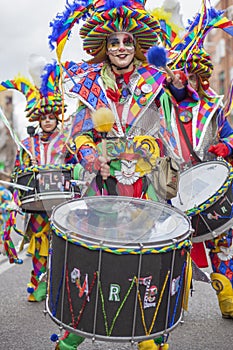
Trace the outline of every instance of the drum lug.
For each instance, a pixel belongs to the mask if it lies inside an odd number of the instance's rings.
[[[39,201],[40,200],[40,196],[38,194],[36,190],[35,191],[35,198],[34,196],[35,200],[35,201]]]
[[[213,238],[215,238],[219,236],[219,234],[214,231],[211,232]]]

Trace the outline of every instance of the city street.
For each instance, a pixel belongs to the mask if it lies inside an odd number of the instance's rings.
[[[55,345],[50,339],[51,334],[55,333],[59,334],[59,328],[50,317],[49,315],[44,312],[45,308],[44,302],[36,303],[31,303],[27,302],[27,297],[26,286],[28,282],[31,268],[31,260],[24,252],[20,254],[24,261],[23,265],[10,265],[4,256],[0,255],[0,308],[1,350],[47,350],[54,349]],[[170,346],[170,350],[208,350],[212,349],[227,350],[232,349],[233,337],[233,320],[223,320],[217,305],[217,299],[215,293],[207,283],[199,282],[195,282],[194,287],[195,291],[190,299],[189,306],[189,311],[184,316],[184,323],[180,323],[170,334],[169,340]],[[80,345],[79,350],[86,350],[92,349],[111,350],[116,349],[123,350],[136,348],[127,343],[99,342],[92,342],[89,338]]]

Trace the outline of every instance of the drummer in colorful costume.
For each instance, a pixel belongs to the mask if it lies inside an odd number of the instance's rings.
[[[81,26],[80,35],[84,43],[84,50],[93,57],[89,62],[81,63],[67,62],[63,64],[64,76],[64,83],[68,82],[72,85],[70,92],[79,99],[80,103],[77,111],[74,115],[72,134],[78,153],[79,161],[88,172],[97,172],[97,177],[87,195],[99,195],[106,194],[119,195],[156,200],[160,199],[153,186],[150,174],[155,166],[157,157],[161,154],[161,141],[157,139],[160,127],[159,109],[162,90],[162,83],[166,75],[154,67],[148,64],[145,54],[150,47],[159,43],[160,26],[158,21],[154,20],[144,8],[145,1],[111,1],[95,0],[92,5],[89,1],[85,6],[77,1],[72,5],[67,5],[67,10],[62,17],[61,13],[53,23],[53,32],[50,38],[51,45],[56,41],[58,60],[60,61],[63,48],[72,26],[80,18],[87,16],[86,22]],[[65,337],[58,342],[57,349],[75,349],[82,342],[82,338],[66,332]],[[139,344],[140,349],[163,349],[168,348],[168,344],[159,344],[160,339],[144,341]],[[173,82],[173,86],[180,99],[186,94],[186,90],[178,76]],[[105,143],[107,136],[107,146]]]
[[[170,53],[171,60],[170,65],[172,69],[178,69],[183,82],[193,94],[193,101],[188,98],[180,102],[175,99],[168,90],[168,95],[164,95],[166,98],[170,93],[170,102],[166,99],[166,103],[163,104],[164,110],[162,122],[164,133],[165,148],[169,154],[178,159],[185,169],[203,161],[213,160],[213,158],[220,157],[229,160],[233,153],[233,130],[226,117],[232,101],[228,101],[228,107],[223,108],[223,97],[216,94],[209,86],[209,81],[213,69],[213,65],[210,57],[203,48],[203,42],[206,34],[213,28],[221,28],[233,36],[233,23],[223,16],[221,11],[218,11],[212,8],[207,9],[203,0],[203,11],[196,16],[187,33],[181,42],[171,48]],[[210,250],[209,254],[213,271],[211,275],[212,285],[217,293],[221,313],[224,318],[233,318],[233,264],[232,241],[232,228],[215,239],[209,240],[205,242],[205,246]],[[198,243],[193,243],[191,254],[193,261],[200,267],[207,267],[208,263],[203,242]],[[167,86],[169,86],[170,78],[168,78]]]
[[[53,64],[49,64],[41,68],[41,75],[44,74],[39,88],[24,77],[20,76],[12,80],[1,82],[0,87],[0,91],[7,89],[15,89],[23,93],[27,99],[26,116],[29,122],[36,122],[37,126],[37,130],[31,125],[30,136],[20,142],[22,146],[17,153],[16,157],[14,170],[11,177],[15,178],[19,174],[25,172],[29,169],[39,170],[70,163],[76,163],[76,157],[70,153],[66,145],[69,138],[69,129],[64,127],[59,129],[58,125],[62,120],[64,109],[64,104],[54,73],[52,81],[51,77],[48,85],[48,77],[53,69]],[[31,255],[33,268],[27,290],[29,294],[28,299],[31,302],[44,300],[46,295],[46,281],[45,277],[49,248],[50,227],[49,216],[51,209],[43,212],[30,214],[30,218],[25,232],[24,241],[30,243],[27,252]]]
[[[75,13],[61,30],[61,18],[53,22],[54,32],[50,37],[50,42],[57,41],[57,53],[60,60],[66,37],[69,33],[69,29],[82,13],[91,16],[81,28],[80,33],[84,43],[84,50],[94,57],[86,63],[66,62],[63,66],[65,77],[64,82],[69,81],[72,86],[70,92],[76,96],[80,102],[79,107],[74,116],[72,135],[75,141],[78,152],[79,161],[86,170],[91,172],[100,170],[101,176],[106,178],[105,182],[98,179],[88,194],[98,194],[102,193],[119,194],[127,192],[129,196],[148,198],[158,200],[157,196],[145,175],[149,174],[156,163],[156,159],[160,154],[161,142],[155,138],[160,128],[158,107],[160,103],[161,87],[165,75],[147,63],[145,53],[153,45],[159,43],[160,28],[159,23],[151,18],[144,8],[144,1],[118,1],[118,5],[111,1],[93,1],[94,11],[90,8],[76,5],[77,9],[70,7],[69,11]],[[107,163],[107,159],[99,156],[102,146],[103,134],[108,136],[107,151],[108,159],[112,159],[110,170]],[[185,90],[178,77],[173,83],[178,89]],[[113,119],[112,124],[106,122],[110,114],[112,110]],[[103,115],[96,124],[96,111]],[[109,130],[105,130],[105,124],[111,124]],[[64,15],[63,22],[69,15],[68,11]]]

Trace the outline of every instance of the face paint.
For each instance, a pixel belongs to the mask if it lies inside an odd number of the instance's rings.
[[[107,41],[107,54],[111,63],[113,67],[117,67],[119,69],[124,69],[125,73],[132,70],[133,61],[135,53],[135,49],[134,40],[133,36],[128,33],[113,33],[115,34],[110,35]]]
[[[42,115],[40,118],[41,121],[43,121],[47,119],[50,120],[55,120],[56,118],[57,117],[52,114],[48,115]]]
[[[129,52],[130,53],[135,50],[134,40],[133,36],[127,33],[116,33],[114,34],[109,36],[108,40],[107,41],[107,50],[110,54],[110,52],[113,54],[117,54],[117,51],[123,51],[125,50]]]
[[[53,114],[50,114],[46,115],[42,115],[40,118],[40,125],[43,131],[46,132],[52,132],[57,126],[57,121],[56,116],[53,115]]]

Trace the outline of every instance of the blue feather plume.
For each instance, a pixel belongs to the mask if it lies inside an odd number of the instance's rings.
[[[167,63],[167,55],[166,50],[162,47],[156,46],[154,46],[150,48],[147,53],[147,61],[151,64],[157,67],[165,67]]]
[[[104,10],[108,10],[114,8],[118,8],[122,6],[131,7],[132,3],[132,1],[130,0],[106,0],[106,2],[104,6]]]
[[[53,59],[53,63],[48,63],[44,68],[44,70],[42,76],[41,75],[42,81],[40,91],[42,95],[43,96],[47,96],[52,87],[52,89],[56,90],[57,87],[56,84],[55,80],[60,78],[60,68],[55,59],[54,61]],[[54,86],[49,87],[48,85],[48,81],[49,77],[53,72]]]
[[[50,34],[48,38],[49,40],[49,46],[51,50],[55,49],[54,43],[56,42],[58,38],[64,30],[64,24],[69,18],[78,8],[82,6],[87,8],[89,4],[92,3],[92,0],[74,0],[72,4],[69,3],[69,0],[66,0],[66,5],[65,10],[63,13],[59,13],[57,14],[55,19],[51,22],[50,23],[50,27],[52,27],[52,31],[51,36]],[[82,17],[82,20],[84,20],[88,17],[88,13],[84,13]]]

